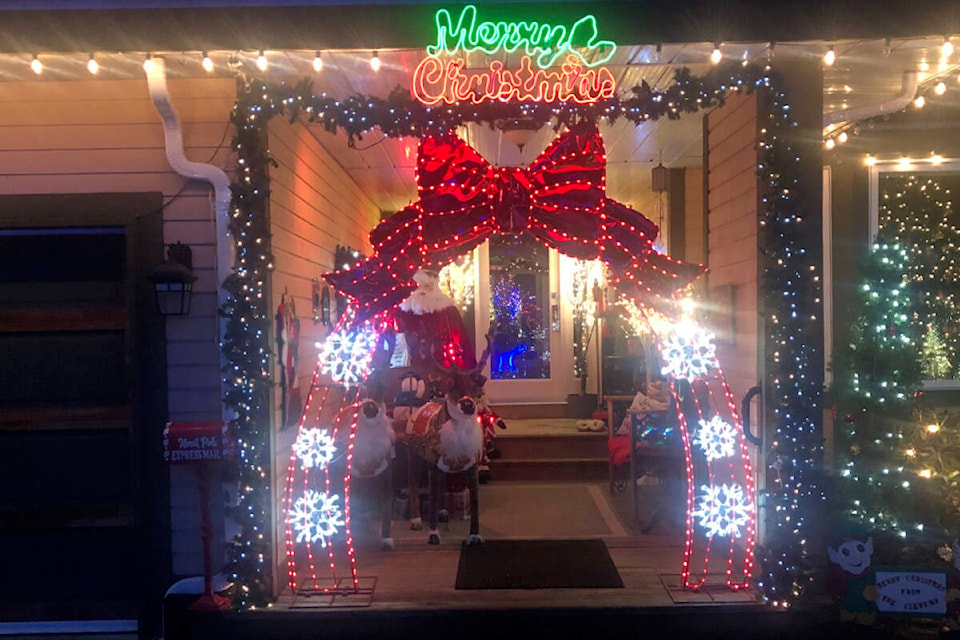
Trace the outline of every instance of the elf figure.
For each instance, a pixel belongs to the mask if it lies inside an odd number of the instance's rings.
[[[858,538],[841,537],[842,542],[836,548],[828,547],[829,558],[834,565],[828,583],[834,596],[839,600],[841,620],[870,625],[874,622],[876,615],[876,597],[875,576],[871,564],[873,549],[873,539],[868,536],[865,541]]]

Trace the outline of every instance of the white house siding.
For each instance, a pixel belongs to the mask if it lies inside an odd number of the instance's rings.
[[[191,314],[184,318],[169,318],[166,323],[170,421],[219,420],[221,416],[214,222],[208,184],[187,180],[172,171],[165,157],[163,131],[160,119],[148,93],[146,79],[122,80],[57,81],[43,77],[35,82],[0,82],[0,195],[25,194],[160,192],[164,196],[163,243],[184,242],[192,247],[195,282]],[[168,82],[173,103],[183,121],[183,137],[188,159],[228,167],[232,132],[227,126],[235,95],[234,79],[174,79]],[[202,569],[199,530],[199,507],[194,468],[173,466],[171,473],[172,570],[175,575],[198,574]],[[216,540],[223,540],[222,501],[213,500]]]
[[[755,95],[731,97],[724,106],[708,113],[705,128],[707,155],[705,162],[707,174],[708,273],[707,280],[710,301],[717,306],[711,323],[718,334],[718,357],[735,397],[739,398],[758,381],[758,335],[757,176],[757,103]],[[732,302],[733,334],[730,334],[730,312],[722,306]]]

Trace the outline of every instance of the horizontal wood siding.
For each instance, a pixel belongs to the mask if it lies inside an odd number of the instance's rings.
[[[686,168],[685,173],[685,216],[685,249],[684,254],[687,261],[704,265],[707,259],[705,242],[706,238],[706,228],[703,209],[704,196],[703,191],[703,170],[699,168]]]
[[[190,316],[166,319],[169,415],[171,421],[217,420],[221,417],[220,358],[218,327],[215,223],[208,184],[186,179],[172,171],[166,158],[162,122],[149,96],[146,79],[60,82],[43,79],[32,82],[0,82],[0,194],[161,192],[163,196],[163,243],[181,242],[191,246],[196,280]],[[187,158],[227,168],[231,166],[229,117],[235,97],[235,82],[230,79],[186,79],[168,81],[172,100],[183,124],[183,137]],[[202,571],[196,479],[192,468],[171,468],[171,523],[173,543],[173,574],[192,575]],[[223,510],[221,501],[213,500],[218,549],[223,547]]]
[[[293,300],[300,323],[299,360],[297,371],[301,401],[305,400],[316,362],[317,350],[314,345],[326,336],[327,328],[312,319],[312,282],[334,269],[333,257],[336,245],[347,245],[370,255],[368,234],[379,221],[380,211],[341,166],[323,148],[310,130],[298,123],[292,124],[284,118],[276,118],[269,123],[270,151],[279,166],[271,168],[270,215],[273,253],[275,259],[271,282],[271,311],[276,311],[285,292]],[[275,487],[283,487],[292,442],[298,429],[291,427],[276,430],[274,466]],[[275,394],[274,425],[281,425],[281,389]],[[277,546],[277,575],[284,575],[282,546]],[[282,506],[278,499],[275,503],[275,522],[283,523]],[[335,303],[331,295],[331,319],[335,321]],[[282,543],[284,534],[278,525],[276,540]],[[280,373],[275,367],[274,379],[279,385]],[[302,406],[289,409],[295,415],[299,414]],[[332,135],[319,130],[316,135]]]
[[[721,364],[735,397],[739,398],[758,381],[758,311],[757,198],[756,169],[757,107],[756,96],[733,96],[725,105],[708,114],[705,128],[708,154],[706,160],[707,184],[708,266],[708,287],[710,299],[715,303],[732,298],[733,334],[730,340],[730,316],[720,309],[712,320],[718,333],[718,353]]]

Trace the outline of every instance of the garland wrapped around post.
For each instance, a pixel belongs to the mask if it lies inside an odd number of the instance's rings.
[[[587,105],[568,103],[453,105],[430,108],[414,100],[407,91],[398,89],[385,99],[363,96],[336,99],[312,94],[311,80],[271,85],[259,80],[240,79],[233,117],[237,162],[231,225],[237,256],[236,272],[224,282],[230,298],[221,311],[227,322],[224,344],[225,380],[230,388],[224,401],[236,412],[240,445],[239,468],[240,502],[234,513],[242,529],[231,549],[231,577],[237,587],[237,607],[248,608],[269,602],[272,564],[271,496],[269,460],[270,314],[266,304],[267,273],[272,266],[267,211],[269,154],[265,145],[267,121],[273,116],[304,117],[331,132],[344,131],[352,143],[376,127],[387,137],[414,136],[447,131],[468,123],[493,123],[522,119],[558,129],[583,121],[610,123],[622,118],[637,124],[663,117],[671,119],[723,104],[728,91],[752,92],[763,87],[761,114],[771,118],[761,134],[758,173],[763,190],[760,213],[765,265],[760,297],[773,302],[767,320],[773,343],[783,346],[766,366],[778,419],[774,459],[790,461],[790,472],[782,474],[778,505],[768,504],[770,536],[765,548],[763,590],[768,600],[786,605],[802,595],[810,574],[804,563],[807,532],[802,525],[823,500],[817,480],[820,451],[820,339],[819,313],[819,265],[811,264],[803,244],[813,238],[814,228],[795,213],[799,169],[796,153],[783,138],[793,125],[786,99],[769,67],[736,62],[718,65],[699,77],[686,68],[676,69],[673,85],[660,92],[643,83],[630,89],[625,98],[614,98]]]
[[[823,387],[821,251],[814,249],[820,245],[821,219],[803,215],[803,199],[798,187],[801,170],[795,119],[786,96],[772,77],[766,80],[761,94],[758,169],[761,263],[760,302],[767,332],[766,378],[763,382],[768,405],[776,416],[775,434],[767,452],[767,461],[777,477],[765,496],[767,535],[760,552],[763,574],[759,583],[766,599],[775,605],[786,607],[803,595],[816,573],[806,543],[813,543],[813,521],[823,509],[826,498],[822,484],[823,445],[821,396]]]
[[[267,213],[270,157],[265,145],[265,126],[276,111],[242,90],[231,117],[234,128],[233,146],[238,156],[232,192],[230,229],[235,245],[235,271],[223,281],[227,299],[220,311],[226,322],[222,347],[224,359],[225,404],[234,411],[238,447],[237,466],[238,500],[229,512],[242,528],[228,548],[231,565],[230,578],[236,587],[234,602],[241,609],[265,605],[271,600],[272,578],[271,504],[273,495],[269,480],[271,361],[270,333],[272,317],[267,293],[268,275],[273,266],[269,243],[270,233]]]

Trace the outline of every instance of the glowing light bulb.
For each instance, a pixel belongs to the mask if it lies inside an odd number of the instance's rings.
[[[834,148],[836,144],[835,140],[833,138],[829,138],[825,141],[824,145],[826,149],[830,150],[834,149]]]
[[[928,479],[932,478],[932,470],[930,469],[925,469],[918,471],[918,475],[923,478]]]
[[[930,162],[933,164],[937,165],[942,164],[945,160],[943,156],[938,154],[932,154],[930,158]]]
[[[35,74],[40,75],[43,71],[43,65],[39,59],[37,54],[34,54],[33,58],[30,64],[31,69]]]
[[[901,157],[898,162],[897,165],[900,170],[908,170],[911,164],[909,157]]]
[[[143,68],[145,72],[149,74],[153,71],[154,65],[152,59],[151,54],[147,53],[144,60],[143,64]]]
[[[268,67],[268,63],[264,51],[260,49],[256,64],[257,68],[261,71],[266,71]]]
[[[381,62],[378,55],[378,51],[374,51],[370,61],[370,65],[371,69],[375,72],[379,71],[381,67]]]
[[[934,91],[938,95],[942,95],[946,92],[947,88],[945,83],[941,81],[935,85]]]
[[[841,144],[845,144],[848,140],[848,136],[847,132],[843,131],[845,132],[841,132],[837,138],[837,141]]]
[[[320,72],[323,68],[323,63],[320,52],[318,50],[315,54],[312,65],[315,72]]]
[[[722,59],[722,53],[720,49],[720,44],[715,44],[714,48],[710,56],[710,61],[714,64],[718,64]]]
[[[940,429],[940,425],[936,424],[930,424],[926,426],[926,431],[929,433],[933,434],[938,433]]]
[[[99,65],[95,58],[93,53],[91,53],[87,64],[87,68],[90,73],[96,75],[99,70]]]
[[[823,63],[827,66],[831,66],[835,63],[836,59],[836,54],[833,45],[830,45],[827,50],[823,57]]]
[[[917,453],[915,449],[913,448],[909,448],[905,451],[905,455],[910,458],[912,458],[916,457]]]
[[[943,43],[941,47],[941,56],[945,58],[949,58],[954,52],[954,47],[951,41],[949,36],[945,36]]]
[[[214,65],[211,59],[206,51],[202,51],[202,60],[201,65],[204,70],[211,73],[214,69]]]
[[[877,161],[875,157],[871,155],[867,155],[865,159],[865,164],[868,166],[873,166],[875,165]]]
[[[923,95],[917,97],[914,101],[914,106],[919,109],[924,107],[925,105],[925,99]]]

